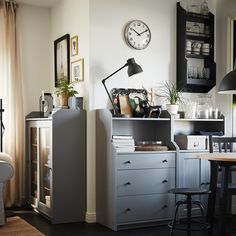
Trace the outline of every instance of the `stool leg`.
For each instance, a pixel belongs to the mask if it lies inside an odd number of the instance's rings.
[[[204,218],[204,207],[202,203],[198,200],[194,201],[191,203],[199,206],[201,211],[201,214]]]
[[[190,195],[187,195],[187,236],[191,236],[191,215],[192,203],[192,199]]]
[[[174,216],[171,223],[171,229],[170,236],[174,235],[173,234],[173,231],[175,227],[176,223],[176,219],[179,206],[184,203],[182,201],[178,201],[176,204],[174,215]]]

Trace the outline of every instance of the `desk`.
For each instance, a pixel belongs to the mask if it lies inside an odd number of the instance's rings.
[[[225,224],[226,206],[227,193],[228,183],[228,175],[229,167],[233,165],[236,165],[236,153],[208,153],[204,154],[200,154],[197,156],[201,159],[209,160],[210,162],[211,175],[210,180],[210,189],[211,193],[209,195],[207,213],[207,222],[211,224],[213,227],[214,215],[215,203],[217,186],[218,168],[220,165],[222,169],[221,189],[220,198],[220,208],[219,227],[218,234],[220,235],[224,235],[225,227],[224,229]]]

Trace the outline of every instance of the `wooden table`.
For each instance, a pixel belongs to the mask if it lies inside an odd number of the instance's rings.
[[[219,225],[218,235],[224,235],[225,231],[225,217],[227,209],[226,205],[227,197],[228,179],[229,167],[235,165],[236,165],[236,153],[207,153],[203,154],[199,154],[198,156],[200,159],[209,160],[210,162],[211,175],[210,180],[210,188],[211,194],[210,192],[208,200],[207,217],[207,222],[211,224],[211,226],[213,226],[214,218],[214,214],[215,204],[217,185],[218,169],[219,165],[222,169],[221,185],[220,202],[220,213],[219,222],[218,227]]]

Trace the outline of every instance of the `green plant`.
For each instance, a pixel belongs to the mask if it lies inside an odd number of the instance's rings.
[[[178,103],[182,103],[182,96],[181,92],[176,86],[176,85],[171,82],[165,82],[162,87],[161,90],[162,92],[161,97],[164,97],[169,103],[170,104],[174,105]]]
[[[57,83],[57,87],[55,93],[57,96],[61,95],[69,97],[72,97],[79,93],[74,89],[74,85],[71,83],[69,83],[67,79],[59,79]]]

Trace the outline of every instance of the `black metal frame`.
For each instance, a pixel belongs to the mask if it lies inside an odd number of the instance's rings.
[[[57,78],[57,56],[58,58],[57,51],[57,44],[63,41],[64,40],[66,40],[67,44],[66,52],[67,54],[67,74],[68,78],[67,79],[69,84],[70,80],[70,35],[68,34],[65,35],[59,38],[54,41],[54,56],[55,72],[55,87],[57,87],[57,82],[59,78]]]

